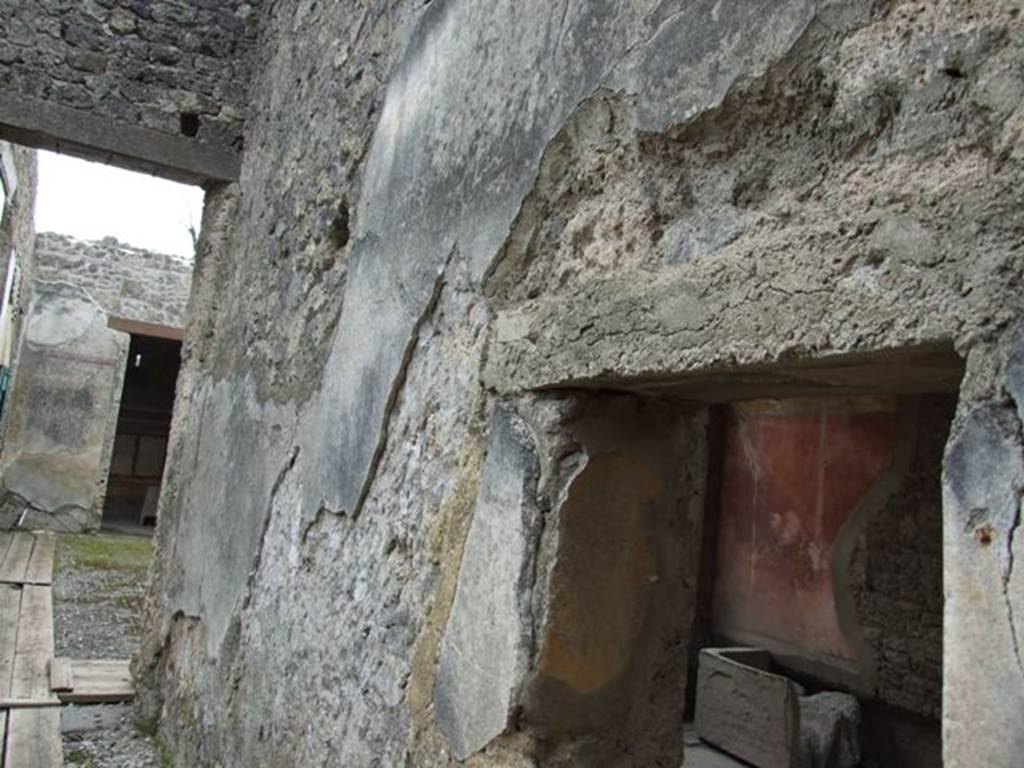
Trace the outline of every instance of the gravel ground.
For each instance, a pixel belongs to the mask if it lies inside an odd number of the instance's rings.
[[[63,735],[65,766],[79,766],[85,768],[161,768],[169,763],[161,760],[159,749],[154,739],[139,732],[135,725],[133,715],[129,711],[115,727],[94,731],[67,734]]]
[[[151,558],[151,540],[144,537],[102,534],[89,536],[61,535],[58,540],[53,587],[56,655],[77,659],[129,659],[139,644],[142,610],[148,566]],[[156,740],[137,729],[131,708],[126,708],[116,726],[101,730],[64,734],[64,756],[67,765],[89,768],[160,768],[163,764]]]

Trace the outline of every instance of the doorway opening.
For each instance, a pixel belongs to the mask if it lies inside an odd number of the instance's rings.
[[[700,709],[700,648],[750,647],[769,652],[774,671],[795,683],[801,697],[835,691],[858,699],[857,741],[862,768],[938,768],[941,764],[942,640],[943,606],[941,464],[957,401],[957,393],[925,389],[918,393],[876,391],[870,394],[810,394],[804,391],[768,399],[744,400],[715,405],[710,438],[709,480],[698,604],[688,683],[689,715]],[[695,755],[707,746],[695,743]]]
[[[826,358],[740,371],[703,371],[609,388],[576,389],[550,410],[565,420],[544,433],[558,433],[565,456],[552,471],[551,540],[539,545],[549,569],[537,578],[546,603],[537,678],[531,682],[524,718],[555,748],[574,755],[600,755],[607,765],[623,754],[671,764],[681,751],[687,768],[828,764],[848,768],[938,768],[941,764],[943,577],[942,460],[957,405],[964,364],[951,347],[938,345]]]
[[[175,388],[180,365],[181,341],[133,333],[130,343],[118,416],[103,516],[104,526],[119,525],[153,525],[156,521],[156,511],[163,474],[175,395]]]

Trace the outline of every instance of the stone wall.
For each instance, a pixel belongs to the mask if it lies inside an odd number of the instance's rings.
[[[42,234],[36,237],[35,257],[23,287],[26,303],[8,409],[0,467],[3,497],[0,503],[0,525],[8,528],[24,516],[23,526],[75,531],[99,527],[115,433],[129,341],[127,334],[108,327],[112,317],[164,329],[183,325],[192,268],[186,259],[134,249],[111,239],[84,243],[62,235]]]
[[[35,196],[37,187],[37,174],[35,153],[28,149],[0,141],[0,162],[3,166],[2,171],[2,217],[3,226],[0,230],[4,239],[4,247],[13,247],[27,258],[30,256],[34,227]]]
[[[56,233],[39,233],[35,240],[34,280],[44,282],[68,282],[85,291],[108,316],[179,329],[184,327],[193,269],[192,260],[181,256],[158,253],[124,244],[111,237],[96,241],[83,241]]]
[[[852,556],[850,581],[865,638],[871,650],[875,669],[874,695],[881,701],[936,720],[941,716],[943,600],[941,478],[942,457],[956,405],[952,397],[930,396],[906,407],[912,408],[916,434],[912,457],[897,491],[873,517]]]
[[[678,718],[641,718],[654,699],[673,714],[686,674],[635,639],[648,618],[671,649],[689,643],[687,625],[638,608],[622,595],[659,593],[662,577],[636,528],[600,511],[606,554],[621,540],[638,557],[610,559],[605,581],[622,643],[605,654],[551,653],[563,618],[584,604],[587,564],[550,532],[584,528],[581,498],[614,499],[604,475],[647,479],[649,504],[627,497],[635,521],[658,507],[676,510],[670,543],[701,541],[700,407],[683,421],[660,420],[694,477],[669,486],[661,462],[634,446],[630,460],[603,473],[572,415],[611,389],[650,407],[748,397],[948,391],[963,371],[941,359],[962,357],[967,370],[945,460],[943,514],[946,599],[943,714],[947,765],[1013,767],[1024,748],[1020,643],[1019,494],[1024,485],[1018,403],[1024,401],[1019,212],[1023,154],[1022,20],[1014,3],[992,0],[700,3],[368,2],[359,5],[280,0],[266,20],[240,182],[210,192],[160,517],[150,618],[137,669],[144,713],[157,718],[177,765],[334,764],[444,766],[642,766],[679,764]],[[487,649],[492,624],[464,618],[482,548],[506,541],[485,594],[515,635],[494,666],[496,687],[472,709],[450,692],[488,690],[462,649]],[[495,535],[494,499],[518,502],[503,523],[512,536]],[[686,548],[669,553],[674,575],[692,585]],[[589,680],[620,685],[615,707],[586,687]]]
[[[0,271],[4,276],[4,294],[0,300],[0,364],[10,367],[14,352],[23,306],[20,288],[20,276],[32,263],[34,240],[34,217],[37,174],[36,156],[33,151],[4,142],[0,142],[0,229]],[[4,417],[0,413],[0,425]]]
[[[102,140],[103,129],[121,138],[103,149],[137,155],[136,159],[168,164],[190,174],[202,173],[205,164],[210,177],[237,175],[230,157],[242,151],[251,52],[256,40],[259,0],[223,0],[192,4],[175,0],[93,0],[82,2],[3,0],[0,6],[0,103],[5,108],[2,121],[16,140],[47,145],[65,142],[64,148],[88,151],[87,142],[73,140],[75,124],[94,141]],[[175,160],[175,148],[184,154]]]

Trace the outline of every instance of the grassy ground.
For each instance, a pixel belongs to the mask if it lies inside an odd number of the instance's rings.
[[[71,567],[107,571],[125,571],[145,574],[152,558],[152,542],[150,538],[108,534],[86,535],[74,535],[67,534],[59,536],[55,569],[58,573],[62,568]]]
[[[124,658],[130,656],[137,647],[141,630],[142,611],[149,566],[152,558],[152,539],[145,537],[103,533],[88,535],[60,535],[57,542],[54,589],[57,650],[63,654],[78,658]]]

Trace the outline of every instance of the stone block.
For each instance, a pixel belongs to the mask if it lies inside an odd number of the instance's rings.
[[[700,656],[697,687],[696,728],[701,739],[760,768],[795,768],[799,741],[799,698],[804,691],[791,680],[771,671],[771,657],[766,651],[747,648],[702,649]]]
[[[799,768],[856,768],[860,763],[860,704],[855,696],[838,692],[825,692],[799,698],[800,729],[799,734]]]
[[[803,687],[777,671],[769,652],[752,648],[708,648],[701,650],[697,693],[696,730],[701,739],[759,768],[856,768],[860,761],[859,727],[860,723],[860,706],[856,696],[830,691],[805,697]]]

